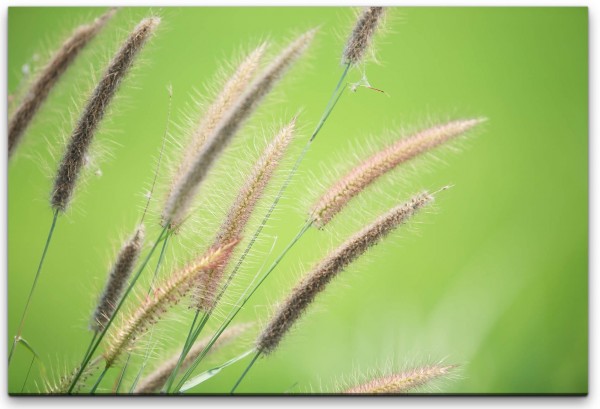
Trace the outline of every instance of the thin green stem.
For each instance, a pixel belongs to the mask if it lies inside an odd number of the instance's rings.
[[[232,389],[230,393],[230,394],[234,394],[235,391],[241,382],[252,367],[256,361],[257,361],[261,354],[261,353],[260,349],[255,355],[240,377]]]
[[[163,243],[159,256],[159,258],[154,272],[153,277],[148,289],[148,293],[149,295],[152,290],[152,286],[153,287],[156,281],[160,267],[164,258],[166,248],[167,248],[168,243],[170,235],[167,235],[164,240]]]
[[[195,341],[198,337],[204,327],[210,316],[210,311],[203,315],[201,320],[199,323],[197,328],[195,328],[195,324],[201,312],[200,310],[197,310],[195,315],[187,337],[176,365],[165,384],[164,390],[168,393],[179,371],[181,365],[183,361],[191,349]]]
[[[41,258],[36,272],[32,286],[29,293],[23,313],[20,322],[17,333],[14,338],[10,353],[9,354],[8,364],[10,365],[16,345],[21,337],[22,332],[31,301],[39,279],[42,268],[55,228],[59,213],[59,209],[55,209],[53,217],[52,222],[47,238]]]
[[[188,379],[219,337],[225,330],[237,315],[251,297],[281,261],[287,253],[312,225],[312,221],[308,220],[305,224],[283,251],[275,260],[268,269],[258,281],[256,285],[253,286],[254,282],[260,274],[257,275],[239,299],[233,310],[222,324],[206,346],[187,371],[177,385],[176,390],[179,390],[183,384]]]
[[[126,361],[122,370],[115,386],[112,391],[116,394],[118,394],[127,370],[131,358],[131,354],[128,354],[127,360]]]
[[[172,234],[168,230],[168,223],[161,232],[150,251],[132,278],[130,283],[123,296],[117,305],[109,320],[104,327],[98,338],[95,342],[88,355],[84,359],[80,366],[78,371],[71,384],[67,392],[69,394],[72,392],[75,386],[100,343],[106,334],[118,312],[148,263],[161,240],[165,234]]]
[[[106,374],[110,367],[107,364],[98,378],[96,382],[92,388],[90,392],[90,394],[94,395],[96,391],[102,380]]]
[[[24,391],[29,377],[31,372],[31,370],[35,361],[36,357],[37,356],[33,355],[27,372],[26,377],[23,383],[21,390],[21,394],[23,394]]]

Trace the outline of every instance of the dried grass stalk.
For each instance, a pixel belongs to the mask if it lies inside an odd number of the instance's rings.
[[[51,204],[54,209],[64,212],[72,196],[77,180],[85,161],[85,157],[93,138],[94,134],[121,82],[127,73],[135,58],[160,22],[159,18],[153,17],[142,20],[135,28],[126,40],[111,62],[107,70],[93,92],[72,134],[55,179],[51,200]]]
[[[411,218],[415,213],[433,200],[433,196],[425,192],[415,196],[407,202],[394,208],[357,233],[315,266],[311,272],[294,288],[286,300],[278,309],[274,316],[258,338],[257,348],[261,353],[268,354],[275,350],[283,337],[315,298],[321,292],[326,288],[327,284],[350,264],[363,254],[369,248],[375,245],[393,230]]]
[[[446,376],[457,366],[453,365],[445,366],[439,365],[433,365],[415,369],[401,373],[386,376],[372,380],[364,384],[353,387],[343,392],[345,394],[397,394],[406,393],[413,389],[424,385],[435,379]]]
[[[109,11],[94,20],[91,24],[87,24],[77,27],[68,39],[63,43],[40,73],[31,86],[20,105],[16,109],[8,124],[8,156],[11,157],[30,123],[37,112],[47,98],[50,92],[85,46],[96,36],[117,11],[112,7]]]
[[[307,48],[315,34],[315,30],[311,30],[299,37],[280,53],[226,114],[207,140],[188,173],[184,175],[176,186],[167,200],[163,213],[163,222],[175,229],[185,218],[192,201],[196,194],[200,185],[219,156],[239,129],[290,66],[300,57]]]
[[[101,332],[113,314],[127,284],[128,280],[140,254],[144,242],[145,230],[144,225],[140,225],[136,230],[133,236],[124,243],[111,270],[102,295],[94,312],[90,326],[91,330]]]
[[[140,381],[135,391],[136,394],[148,394],[158,392],[162,388],[177,365],[180,356],[180,352],[178,352],[164,362],[153,372],[145,378]],[[230,327],[221,334],[210,350],[210,353],[213,353],[223,346],[235,340],[252,325],[248,324],[239,324]],[[186,357],[182,362],[180,366],[180,370],[184,370],[188,368],[204,350],[212,337],[207,337],[196,342],[192,347]]]
[[[148,296],[124,323],[112,336],[107,346],[104,356],[107,366],[112,366],[115,360],[141,336],[153,324],[172,306],[178,303],[197,283],[200,277],[210,269],[218,267],[227,257],[238,240],[235,240],[220,247],[210,249],[200,257],[174,274],[165,282],[157,287],[152,294]]]
[[[356,65],[361,62],[372,41],[372,39],[381,20],[384,13],[384,7],[367,7],[360,15],[346,44],[343,54],[342,63]]]
[[[406,138],[401,139],[390,146],[376,153],[362,162],[334,184],[319,200],[313,208],[311,213],[311,217],[317,227],[321,228],[328,224],[347,204],[350,200],[383,175],[405,162],[448,141],[461,135],[483,121],[483,119],[466,119],[453,121],[426,129]]]
[[[228,242],[242,234],[255,207],[262,195],[294,135],[296,117],[291,122],[282,128],[270,144],[269,144],[245,181],[217,234],[214,245]],[[198,308],[207,311],[214,307],[219,287],[227,264],[228,259],[221,267],[210,271],[204,276],[196,297]]]

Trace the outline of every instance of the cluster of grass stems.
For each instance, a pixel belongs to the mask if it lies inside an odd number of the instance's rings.
[[[301,164],[349,85],[346,79],[350,70],[364,65],[375,35],[387,12],[383,7],[368,7],[361,11],[343,49],[340,76],[319,120],[290,168],[283,170],[284,177],[266,211],[253,231],[248,228],[249,222],[296,134],[298,116],[291,118],[276,133],[254,164],[208,247],[195,249],[196,255],[159,281],[157,274],[173,235],[183,229],[205,187],[204,183],[239,131],[290,68],[303,56],[318,32],[310,29],[288,44],[268,64],[263,64],[268,43],[261,44],[243,58],[190,134],[188,143],[172,170],[160,222],[162,229],[144,254],[146,238],[145,209],[139,223],[118,252],[90,321],[91,341],[79,364],[58,379],[48,380],[45,393],[66,394],[87,394],[104,393],[102,382],[108,370],[121,368],[121,374],[112,393],[119,393],[130,361],[130,355],[144,337],[151,337],[156,323],[178,303],[187,299],[191,306],[185,320],[189,320],[189,329],[180,348],[151,372],[142,376],[144,367],[138,369],[136,378],[129,387],[129,393],[144,394],[160,393],[177,394],[190,390],[231,364],[251,356],[249,363],[232,388],[233,394],[259,357],[269,357],[314,301],[338,275],[371,248],[430,204],[444,187],[415,194],[377,218],[350,237],[313,267],[279,305],[250,348],[219,366],[203,372],[197,371],[208,355],[219,347],[240,337],[252,325],[232,323],[238,314],[306,231],[312,228],[323,229],[357,196],[388,173],[416,157],[462,136],[483,120],[479,119],[461,119],[440,123],[399,139],[358,163],[324,192],[307,214],[306,221],[280,254],[265,268],[259,269],[211,334],[206,334],[209,320],[218,318],[214,314],[296,174]],[[19,344],[34,354],[35,346],[26,341],[26,318],[55,228],[72,201],[90,146],[113,98],[144,45],[156,34],[161,19],[150,16],[137,24],[107,66],[104,74],[89,97],[68,141],[54,181],[50,203],[53,213],[51,226],[9,355],[9,366]],[[80,51],[109,21],[116,11],[112,9],[92,23],[77,28],[34,81],[28,94],[12,114],[9,125],[9,158],[15,152],[30,123],[48,95]],[[405,393],[451,372],[454,366],[438,364],[419,367],[369,380],[365,383],[330,392],[356,394],[386,394]],[[150,288],[141,290],[137,283],[155,258],[156,263]],[[123,304],[135,293],[141,294],[135,307],[126,312]],[[152,187],[161,173],[159,160]],[[161,159],[165,145],[160,148]]]

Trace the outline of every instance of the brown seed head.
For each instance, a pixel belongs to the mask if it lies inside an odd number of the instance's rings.
[[[457,366],[455,365],[444,366],[438,365],[433,365],[414,369],[412,370],[375,379],[361,385],[356,386],[344,391],[345,394],[399,394],[406,393],[413,389],[424,385],[435,379],[446,376]]]
[[[167,201],[163,214],[164,223],[176,228],[184,219],[193,199],[198,191],[199,187],[220,154],[229,143],[238,130],[286,71],[306,50],[315,34],[315,30],[311,30],[299,37],[280,53],[266,69],[253,83],[230,110],[226,113],[204,145],[202,150],[196,158],[188,173],[183,176],[181,180],[173,190]]]
[[[116,12],[116,8],[111,8],[108,12],[97,18],[90,24],[82,25],[76,28],[72,34],[55,53],[52,58],[42,70],[31,86],[20,105],[16,109],[9,122],[8,129],[8,153],[10,158],[14,152],[25,131],[38,110],[42,105],[53,88],[84,47],[99,33],[106,23]]]
[[[200,277],[210,269],[218,267],[227,257],[238,240],[235,240],[220,247],[210,249],[195,261],[175,273],[144,300],[141,304],[125,322],[114,334],[108,344],[104,356],[107,366],[111,366],[122,353],[142,335],[146,332],[151,325],[157,322],[160,317],[189,293]]]
[[[143,245],[145,233],[144,225],[140,225],[136,230],[133,236],[124,243],[111,270],[102,295],[94,312],[90,326],[91,330],[101,332],[113,314],[116,307],[121,298],[122,294],[139,256]]]
[[[363,59],[365,53],[370,45],[379,23],[384,13],[384,7],[367,7],[359,17],[347,42],[343,54],[342,63],[356,65]]]
[[[312,271],[294,288],[288,298],[280,307],[260,336],[257,342],[257,349],[266,354],[270,353],[275,350],[283,337],[318,294],[326,288],[327,284],[350,264],[363,254],[369,248],[376,244],[393,230],[411,218],[415,213],[433,200],[432,196],[426,192],[417,195],[407,202],[394,208],[357,233],[314,267]]]
[[[145,378],[141,380],[135,390],[135,394],[148,394],[158,392],[164,385],[175,368],[180,356],[180,352],[178,352],[166,360],[153,372]],[[239,324],[230,327],[222,333],[207,354],[213,353],[221,347],[233,341],[249,328],[251,327],[251,324]],[[180,370],[184,370],[188,368],[204,350],[212,337],[207,337],[196,342],[192,347],[180,366]]]
[[[278,165],[293,136],[296,122],[296,117],[290,123],[282,128],[273,140],[267,147],[249,175],[235,200],[219,230],[215,239],[215,244],[227,242],[242,234],[252,213]],[[207,311],[214,307],[219,286],[224,273],[227,262],[222,267],[208,272],[204,277],[199,287],[196,296],[198,308]]]
[[[483,119],[467,119],[454,121],[432,127],[419,132],[409,137],[401,139],[390,146],[376,153],[362,162],[338,181],[323,195],[312,209],[311,216],[316,226],[321,228],[328,224],[347,204],[354,197],[380,177],[405,162],[448,141],[461,135],[483,121]]]
[[[71,198],[87,152],[92,141],[94,134],[121,82],[127,73],[135,58],[160,22],[159,18],[153,17],[142,20],[131,33],[114,57],[105,73],[93,92],[72,134],[55,179],[51,200],[51,204],[54,209],[64,212]]]

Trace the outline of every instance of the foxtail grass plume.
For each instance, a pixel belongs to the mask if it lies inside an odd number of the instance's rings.
[[[296,117],[290,123],[284,126],[266,148],[247,178],[242,187],[222,224],[215,240],[215,245],[228,242],[242,234],[251,215],[274,173],[293,137],[296,123]],[[196,296],[198,309],[207,311],[214,307],[218,290],[226,267],[226,262],[221,267],[210,271],[204,276]]]
[[[219,122],[240,97],[247,88],[254,77],[259,67],[267,45],[263,43],[249,54],[239,65],[223,87],[222,91],[218,95],[206,111],[197,127],[194,131],[188,146],[186,146],[183,156],[174,173],[169,191],[170,194],[183,176],[189,171],[195,159],[201,152],[206,140],[215,129]]]
[[[116,12],[116,8],[112,8],[101,16],[95,19],[92,23],[79,26],[54,54],[51,59],[42,70],[29,89],[23,100],[17,108],[9,121],[8,128],[8,156],[11,157],[30,123],[39,109],[45,101],[53,88],[86,45],[96,36]]]
[[[406,393],[414,389],[424,385],[438,378],[447,376],[457,365],[449,365],[445,366],[439,365],[433,365],[414,369],[400,373],[386,376],[372,380],[364,384],[355,386],[342,392],[345,394],[362,394],[366,395],[381,394],[399,394]]]
[[[238,239],[219,247],[210,249],[194,261],[174,274],[161,285],[157,286],[153,293],[149,295],[116,332],[111,338],[103,355],[106,362],[106,366],[110,367],[119,356],[154,324],[172,306],[178,303],[197,283],[200,277],[209,270],[217,267],[227,258]]]
[[[180,352],[178,352],[165,361],[155,370],[145,378],[141,380],[135,390],[135,394],[148,394],[158,392],[164,386],[172,372],[176,367],[180,356]],[[221,347],[235,340],[249,328],[252,324],[238,324],[230,327],[221,334],[208,353],[214,353]],[[204,350],[211,340],[211,337],[207,337],[196,342],[192,347],[180,366],[180,370],[184,370],[188,368]]]
[[[279,307],[274,316],[258,338],[257,345],[258,352],[268,354],[275,350],[283,337],[315,298],[321,292],[326,288],[327,284],[368,249],[376,244],[396,228],[407,221],[418,211],[428,204],[433,201],[433,196],[425,192],[415,196],[407,202],[394,208],[354,235],[314,267],[310,273],[295,287],[283,304]]]
[[[143,20],[136,26],[114,57],[105,73],[93,92],[72,134],[55,179],[51,200],[51,204],[54,209],[64,212],[71,198],[88,150],[98,126],[119,86],[136,57],[161,21],[158,17],[151,17]]]
[[[252,83],[248,89],[225,115],[208,138],[201,152],[195,159],[190,169],[181,179],[168,197],[163,213],[163,222],[172,228],[176,228],[185,218],[192,201],[196,194],[201,183],[219,156],[245,121],[254,111],[260,103],[286,71],[307,49],[315,34],[315,30],[310,30],[296,39],[276,57],[260,76]]]
[[[111,270],[102,295],[94,312],[90,326],[91,330],[99,332],[102,331],[107,323],[111,318],[127,284],[128,280],[140,254],[144,242],[145,230],[144,225],[139,225],[132,237],[125,242],[119,252],[116,260]]]
[[[311,218],[317,227],[321,228],[328,224],[348,203],[352,199],[368,186],[385,174],[400,165],[421,154],[465,133],[485,119],[467,119],[453,121],[435,126],[421,131],[410,136],[399,140],[388,147],[374,154],[355,167],[342,178],[335,183],[318,201],[314,206],[311,212]]]
[[[367,7],[361,14],[358,19],[346,44],[343,54],[342,63],[356,65],[361,62],[372,41],[374,35],[385,11],[383,7]]]

